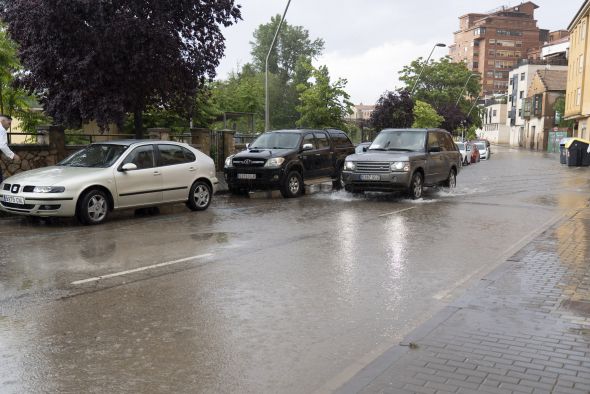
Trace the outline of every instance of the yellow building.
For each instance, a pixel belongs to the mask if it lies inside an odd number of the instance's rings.
[[[575,120],[577,124],[574,129],[574,136],[590,140],[590,43],[589,34],[590,0],[585,0],[580,9],[568,27],[570,34],[570,46],[568,64],[568,72],[566,96],[566,104],[565,115],[566,119]]]

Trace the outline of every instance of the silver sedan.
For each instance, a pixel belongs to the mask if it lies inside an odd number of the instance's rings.
[[[95,143],[75,153],[57,165],[23,172],[8,178],[0,185],[0,209],[16,214],[45,217],[77,217],[83,224],[98,224],[104,221],[113,209],[152,207],[170,203],[184,202],[190,209],[195,211],[207,209],[218,184],[213,160],[198,150],[186,144],[167,141],[132,140]]]

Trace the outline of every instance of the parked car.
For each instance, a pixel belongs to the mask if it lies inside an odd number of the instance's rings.
[[[169,203],[185,202],[190,209],[196,211],[207,209],[218,184],[213,160],[198,150],[186,144],[167,141],[135,140],[94,143],[68,157],[57,165],[23,172],[7,178],[0,186],[0,209],[15,214],[44,217],[76,217],[84,224],[98,224],[104,222],[110,212],[117,209],[151,207]]]
[[[479,151],[480,157],[480,159],[485,160],[486,160],[490,158],[490,152],[485,142],[486,141],[473,141],[474,145],[476,145]]]
[[[355,153],[360,154],[365,153],[368,149],[372,142],[362,142],[356,146],[355,149]]]
[[[464,142],[459,142],[455,142],[455,143],[460,152],[462,157],[462,161],[463,165],[469,165],[471,162],[471,152],[467,150],[467,144]]]
[[[334,129],[316,130],[303,130],[282,130],[264,133],[248,146],[248,149],[229,157],[225,160],[224,173],[229,189],[233,193],[240,193],[254,189],[279,189],[285,198],[297,197],[304,193],[304,181],[327,177],[332,178],[335,188],[342,187],[341,175],[345,158],[354,152],[354,146],[348,137],[343,131]]]
[[[416,199],[421,198],[424,186],[432,186],[441,185],[452,188],[456,186],[456,177],[461,167],[462,158],[460,152],[447,131],[440,129],[386,129],[380,132],[365,154],[355,154],[346,158],[342,178],[347,191],[355,193],[370,191],[390,192],[395,191],[407,191],[411,198]]]
[[[478,147],[472,142],[466,142],[466,148],[469,153],[470,151],[470,163],[476,163],[480,161],[480,155]]]

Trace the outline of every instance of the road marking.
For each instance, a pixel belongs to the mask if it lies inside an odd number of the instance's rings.
[[[192,260],[194,260],[212,256],[211,253],[189,257],[167,262],[157,264],[124,271],[91,278],[77,281],[71,282],[71,285],[78,285],[92,282],[96,282],[105,279],[121,276],[144,271],[152,269],[164,267]]]
[[[411,210],[415,209],[417,207],[411,207],[409,208],[403,209],[396,211],[380,215],[378,216],[381,217],[390,216],[396,214]]]

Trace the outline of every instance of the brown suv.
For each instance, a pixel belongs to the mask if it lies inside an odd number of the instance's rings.
[[[456,187],[456,177],[461,167],[462,157],[449,132],[441,129],[384,129],[379,133],[365,154],[356,154],[346,157],[342,178],[347,191],[357,193],[368,191],[407,191],[411,198],[416,199],[421,198],[424,186],[435,186],[440,185],[452,188]]]

